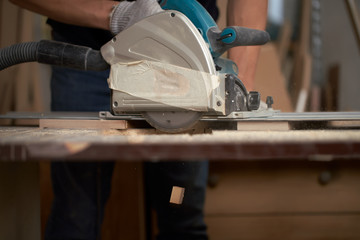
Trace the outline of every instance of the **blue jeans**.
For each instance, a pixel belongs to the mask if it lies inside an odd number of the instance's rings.
[[[54,195],[52,210],[45,231],[45,239],[100,239],[100,231],[104,213],[104,207],[109,196],[111,187],[111,180],[114,163],[104,162],[54,162],[51,166],[51,172]],[[206,228],[203,218],[203,209],[207,179],[208,165],[207,161],[196,161],[192,162],[175,162],[145,163],[145,176],[148,199],[157,212],[159,232],[158,239],[170,239],[174,240],[181,239],[207,239]],[[108,71],[102,72],[88,72],[54,67],[51,82],[51,106],[53,111],[108,111],[110,104],[110,93],[107,84]],[[180,206],[173,206],[169,204],[170,195],[173,186],[185,187],[185,194],[183,202]]]

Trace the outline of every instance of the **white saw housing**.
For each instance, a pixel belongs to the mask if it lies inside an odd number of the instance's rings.
[[[207,44],[204,40],[199,31],[185,15],[179,12],[170,10],[162,12],[144,19],[136,23],[116,36],[101,48],[102,57],[113,67],[109,81],[114,87],[109,84],[112,89],[112,110],[115,115],[129,112],[174,111],[184,111],[207,112],[214,114],[224,115],[225,109],[225,89],[224,76],[218,75],[215,65]],[[199,80],[198,73],[202,76]],[[148,70],[145,66],[151,66]],[[187,84],[187,89],[183,87]]]

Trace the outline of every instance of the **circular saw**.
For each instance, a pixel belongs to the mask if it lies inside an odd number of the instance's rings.
[[[118,76],[111,74],[109,79],[117,83],[118,87],[112,88],[112,111],[114,115],[132,112],[141,112],[146,120],[153,126],[158,129],[169,132],[176,132],[188,129],[197,122],[208,109],[206,87],[214,88],[219,87],[203,81],[208,81],[207,76],[200,79],[192,79],[195,73],[206,73],[209,77],[218,75],[213,58],[206,43],[198,30],[184,14],[176,11],[165,11],[147,18],[133,25],[116,36],[101,49],[102,55],[109,64],[113,66],[121,64],[127,66],[118,71]],[[172,66],[155,71],[150,64],[154,64],[155,61],[163,66]],[[134,72],[138,72],[139,76],[139,81],[134,82]],[[124,84],[134,84],[134,89],[124,88]],[[154,71],[146,76],[143,71]],[[128,74],[124,73],[130,68],[134,69]],[[182,71],[189,71],[187,75]],[[125,78],[129,78],[128,82]]]
[[[147,122],[157,129],[167,132],[179,132],[189,129],[205,115],[227,115],[236,111],[250,111],[258,109],[260,102],[260,95],[256,92],[248,92],[242,82],[237,77],[237,67],[235,63],[219,57],[232,46],[265,44],[269,38],[267,33],[262,31],[237,27],[230,27],[220,31],[216,24],[204,8],[197,1],[191,0],[183,1],[167,0],[160,2],[161,6],[167,10],[144,19],[138,22],[121,32],[101,48],[101,54],[111,67],[111,71],[108,82],[111,89],[111,108],[114,115],[138,113],[142,114]]]

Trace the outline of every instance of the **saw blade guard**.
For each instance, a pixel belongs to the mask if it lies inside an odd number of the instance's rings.
[[[144,19],[136,23],[116,36],[101,48],[101,52],[105,60],[112,66],[111,71],[115,77],[109,77],[110,85],[112,89],[111,110],[116,115],[131,112],[145,112],[144,116],[150,124],[159,129],[167,129],[172,132],[185,129],[193,125],[201,117],[203,112],[217,112],[225,114],[225,94],[223,78],[219,78],[208,45],[192,22],[183,14],[177,11],[165,11]],[[142,65],[162,65],[163,70],[152,73],[153,67],[144,70]],[[126,77],[124,73],[124,66],[127,70],[134,69],[135,75],[131,73]],[[115,72],[120,65],[122,71]],[[136,84],[132,79],[139,80]],[[121,82],[129,80],[126,84]],[[185,73],[191,71],[190,75]],[[164,87],[170,91],[165,91]],[[132,64],[136,62],[137,66]]]
[[[146,18],[134,24],[117,35],[110,41],[101,48],[102,57],[110,64],[132,62],[140,60],[144,60],[162,62],[178,66],[208,73],[216,75],[216,71],[213,59],[207,44],[198,30],[190,20],[183,14],[177,11],[164,11]]]

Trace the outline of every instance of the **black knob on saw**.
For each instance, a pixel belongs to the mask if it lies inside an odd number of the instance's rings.
[[[272,96],[268,96],[266,99],[267,108],[269,109],[273,107],[272,106],[274,103],[273,97]]]
[[[250,91],[248,95],[248,99],[247,103],[248,107],[247,105],[249,111],[255,110],[259,109],[261,99],[259,98],[261,97],[259,92],[255,91]]]

